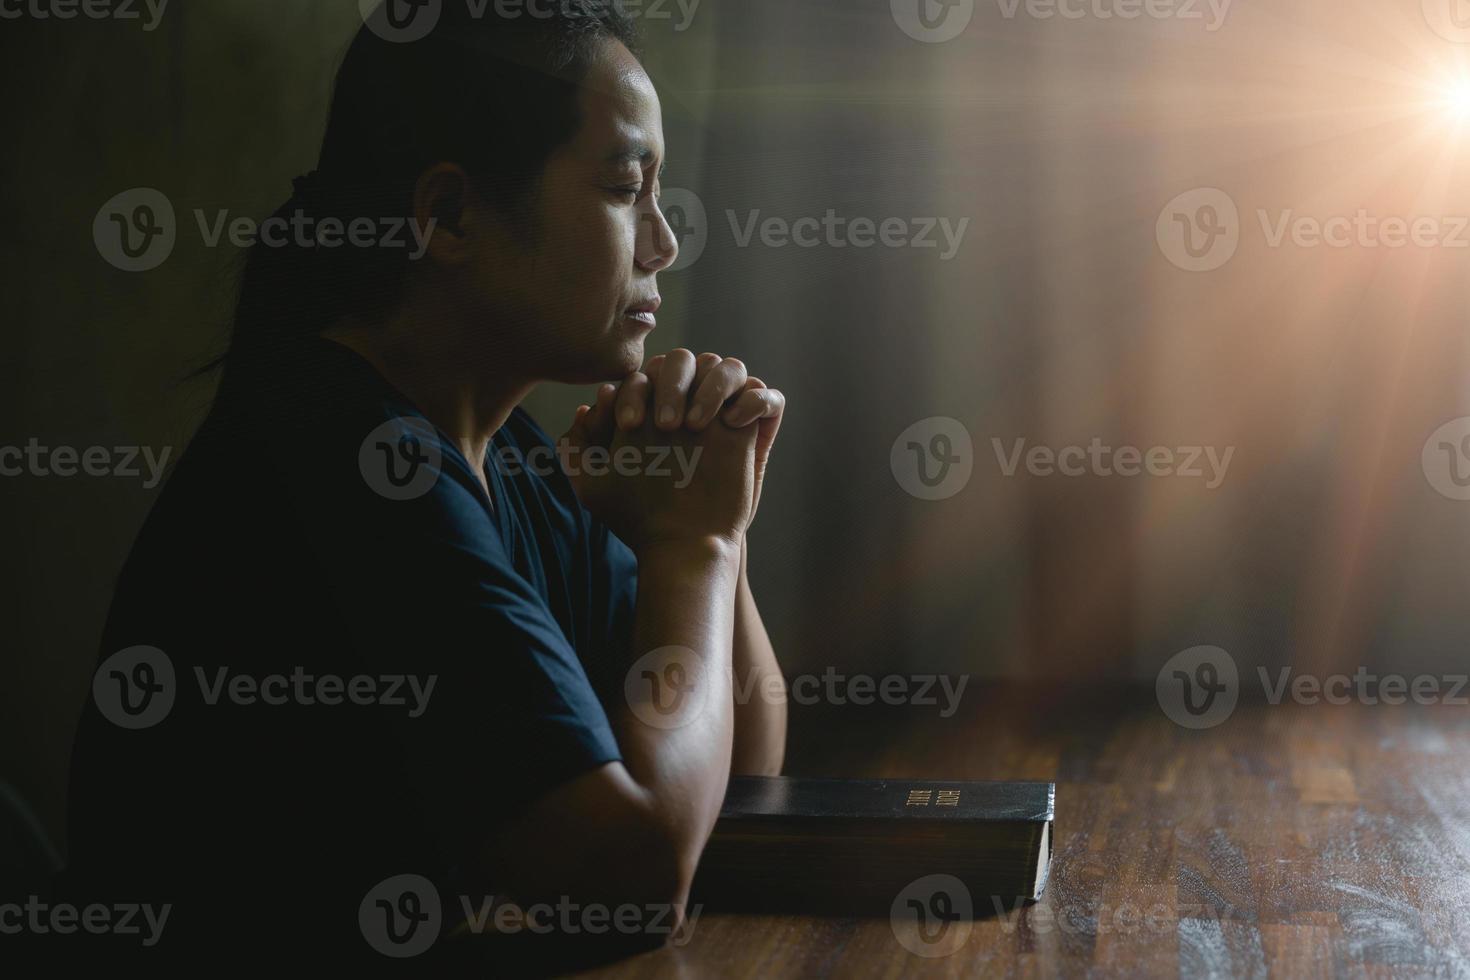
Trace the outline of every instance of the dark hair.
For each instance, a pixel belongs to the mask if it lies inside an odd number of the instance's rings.
[[[549,156],[580,129],[579,87],[602,41],[617,40],[638,54],[637,30],[615,0],[563,0],[522,5],[507,14],[491,1],[476,15],[465,0],[444,0],[426,37],[393,37],[385,5],[364,21],[339,70],[317,170],[295,181],[295,193],[271,215],[278,230],[300,213],[317,229],[324,220],[370,219],[380,235],[388,222],[410,218],[416,178],[428,167],[445,160],[463,166],[487,200],[514,220],[528,220],[527,207]],[[245,260],[229,351],[205,370],[224,365],[223,387],[228,390],[232,376],[280,366],[295,344],[315,336],[337,318],[352,313],[372,319],[396,306],[409,265],[410,247],[307,246],[288,234],[257,241]],[[406,223],[398,237],[413,245]]]

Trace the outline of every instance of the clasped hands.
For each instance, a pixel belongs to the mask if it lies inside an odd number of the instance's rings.
[[[643,371],[635,372],[619,383],[602,385],[592,405],[581,405],[562,443],[582,454],[596,446],[607,451],[616,465],[576,468],[568,472],[582,505],[636,551],[653,544],[717,539],[740,546],[758,507],[770,452],[779,430],[785,407],[785,395],[751,375],[741,360],[680,349],[651,359]],[[687,464],[683,469],[666,465],[673,453]]]

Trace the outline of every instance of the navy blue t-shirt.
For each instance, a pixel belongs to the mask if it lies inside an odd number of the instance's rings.
[[[450,893],[468,880],[493,888],[479,851],[496,825],[560,783],[620,757],[602,700],[618,694],[635,612],[636,562],[631,551],[581,507],[546,435],[518,408],[494,438],[486,468],[490,498],[459,451],[359,355],[325,340],[311,342],[264,382],[227,392],[172,473],[120,576],[101,651],[101,668],[79,730],[72,775],[70,865],[81,879],[145,899],[149,888],[175,897],[177,929],[202,928],[226,906],[243,915],[260,895],[283,917],[356,925],[357,900],[389,875],[421,874]]]

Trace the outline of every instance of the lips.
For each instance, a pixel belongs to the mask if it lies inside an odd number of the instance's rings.
[[[626,317],[651,326],[656,326],[656,314],[662,303],[660,296],[630,307],[625,312]]]

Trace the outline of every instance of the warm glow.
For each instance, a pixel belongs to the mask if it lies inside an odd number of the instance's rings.
[[[1446,112],[1458,119],[1463,119],[1470,115],[1470,79],[1462,78],[1451,81],[1447,86],[1442,101],[1442,105]]]

